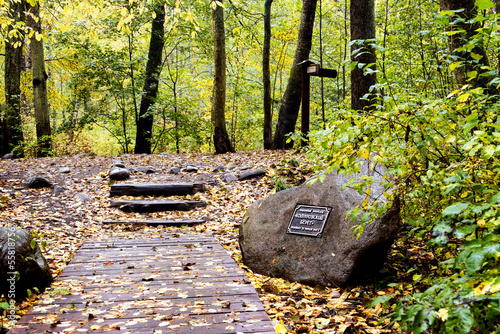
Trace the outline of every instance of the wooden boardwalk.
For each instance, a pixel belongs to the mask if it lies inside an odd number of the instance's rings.
[[[57,280],[9,333],[74,333],[97,332],[134,333],[275,333],[273,324],[268,317],[256,292],[245,274],[218,242],[211,237],[185,234],[170,234],[160,238],[135,240],[125,239],[90,240],[85,242]]]

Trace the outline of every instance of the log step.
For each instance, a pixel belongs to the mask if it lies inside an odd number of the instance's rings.
[[[202,224],[206,222],[206,220],[162,220],[158,219],[156,220],[129,220],[125,221],[107,220],[103,221],[102,224],[110,225],[113,224],[141,224],[153,226],[161,225],[170,226],[192,226]]]
[[[110,206],[115,208],[119,208],[120,210],[126,212],[145,213],[167,211],[187,211],[191,210],[195,208],[203,207],[207,206],[207,203],[202,201],[153,201],[139,200],[137,201],[112,201]]]
[[[110,195],[111,197],[118,196],[180,196],[191,195],[196,193],[205,191],[205,185],[202,183],[174,183],[170,184],[114,184],[111,186]]]

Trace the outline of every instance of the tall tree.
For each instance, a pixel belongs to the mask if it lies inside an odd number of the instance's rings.
[[[472,50],[467,50],[462,48],[468,43],[481,27],[481,22],[472,20],[477,16],[477,8],[475,4],[476,0],[439,0],[441,10],[447,10],[456,11],[452,19],[453,23],[450,27],[451,30],[460,31],[460,33],[452,34],[449,39],[450,45],[450,53],[454,56],[456,61],[463,61],[463,66],[457,66],[454,70],[454,74],[458,84],[461,85],[468,83],[468,78],[473,86],[477,85],[480,74],[489,71],[485,67],[489,66],[488,58],[481,39],[476,42]],[[477,73],[476,77],[469,78],[467,73],[473,73]]]
[[[30,41],[31,56],[32,64],[32,79],[36,128],[37,146],[37,156],[41,157],[48,156],[51,152],[52,147],[50,117],[47,93],[47,82],[48,76],[45,70],[45,62],[43,41],[42,34],[42,22],[40,14],[40,4],[38,0],[34,6],[27,4],[27,21],[29,26],[32,30]]]
[[[229,138],[226,126],[225,115],[226,89],[226,64],[225,41],[224,13],[223,8],[218,2],[212,1],[213,34],[214,36],[214,76],[211,117],[214,145],[217,154],[225,153],[234,151]]]
[[[358,64],[351,72],[351,107],[353,110],[364,111],[368,110],[374,106],[374,91],[370,92],[370,87],[376,83],[375,65],[376,61],[375,49],[371,45],[374,41],[376,37],[375,32],[375,0],[351,0],[350,9],[350,20],[351,18],[350,28],[352,45],[351,50],[351,61]]]
[[[21,117],[21,88],[20,84],[21,80],[23,40],[22,33],[17,26],[17,24],[24,21],[24,13],[25,1],[15,1],[11,0],[9,3],[9,14],[11,23],[9,27],[5,44],[5,94],[6,108],[3,116],[1,130],[2,130],[1,137],[0,151],[2,154],[11,152],[23,142],[23,135]],[[16,155],[22,155],[23,152],[17,150]]]
[[[136,136],[135,153],[151,153],[152,129],[153,127],[154,115],[151,109],[155,102],[157,96],[159,85],[159,79],[162,63],[162,54],[164,43],[164,32],[165,12],[164,3],[156,4],[154,11],[155,17],[152,22],[148,59],[146,67],[145,80],[141,102],[140,106],[139,117],[137,121],[137,129]]]
[[[264,149],[272,149],[272,106],[271,89],[270,66],[270,55],[271,33],[271,8],[273,0],[265,0],[264,21],[264,35],[263,58],[262,62],[264,101],[263,99],[264,109],[264,125],[263,129]]]
[[[294,131],[300,107],[302,82],[301,69],[297,66],[301,61],[308,60],[312,44],[312,39],[314,24],[317,0],[303,0],[303,4],[297,45],[295,53],[294,60],[291,70],[286,90],[282,99],[277,123],[273,140],[273,149],[281,149],[294,147],[292,142],[286,143],[286,136]]]

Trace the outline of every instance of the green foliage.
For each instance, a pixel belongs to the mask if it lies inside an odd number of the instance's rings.
[[[35,249],[37,245],[37,242],[40,241],[40,246],[42,250],[45,250],[47,245],[47,244],[46,240],[42,240],[42,238],[46,237],[44,233],[41,233],[37,230],[34,229],[31,231],[32,239],[30,243],[30,247],[33,249]]]
[[[362,158],[387,166],[385,198],[398,198],[402,204],[401,216],[410,227],[409,236],[428,242],[427,246],[442,261],[432,277],[427,277],[425,286],[406,297],[391,300],[394,305],[391,320],[409,332],[420,333],[431,331],[445,333],[498,332],[500,312],[500,188],[499,184],[500,160],[500,121],[498,117],[500,102],[497,95],[489,94],[498,87],[472,85],[478,73],[469,73],[470,84],[458,89],[443,85],[438,76],[431,77],[433,86],[452,92],[445,96],[431,95],[416,84],[408,91],[395,90],[390,80],[383,80],[374,88],[378,90],[382,104],[372,113],[359,114],[348,110],[340,110],[339,118],[325,130],[313,132],[310,136],[312,147],[308,154],[312,158],[319,158],[318,168],[338,169],[342,172],[357,171]],[[388,209],[382,202],[369,203],[365,201],[362,206],[351,211],[350,218],[358,222],[357,232],[362,231],[364,225]],[[469,43],[495,39],[493,32],[500,28],[496,23],[496,16],[479,16],[485,26]],[[353,182],[349,184],[363,194],[367,180]],[[489,81],[496,86],[499,82],[497,73],[489,70]],[[466,62],[456,58],[445,59],[450,66],[446,71],[454,70],[455,61]],[[435,22],[444,32],[447,23],[440,16]],[[374,301],[388,305],[389,297],[385,296]],[[441,37],[437,31],[425,33],[437,40]],[[482,8],[491,5],[491,1],[479,1],[478,6]],[[417,274],[415,284],[422,277]]]

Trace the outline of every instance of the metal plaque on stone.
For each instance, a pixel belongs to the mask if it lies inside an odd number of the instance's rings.
[[[327,220],[332,209],[331,207],[305,205],[299,204],[296,207],[290,221],[287,231],[288,234],[293,234],[314,237],[321,238]]]

